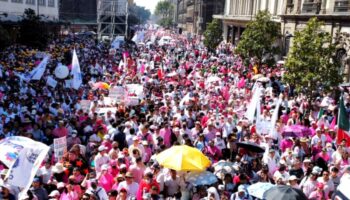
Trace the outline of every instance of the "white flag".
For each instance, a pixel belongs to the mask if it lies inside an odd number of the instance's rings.
[[[275,128],[276,122],[277,121],[279,108],[282,102],[282,100],[283,99],[279,98],[274,110],[271,120],[271,124],[270,135],[272,138],[277,139],[278,137],[277,132]]]
[[[261,89],[260,87],[256,89],[250,102],[247,110],[245,114],[245,117],[250,121],[248,122],[253,122],[254,120],[256,110],[258,102],[260,99],[262,87]]]
[[[28,138],[24,137],[12,136],[14,137],[9,137],[0,142],[0,147],[4,152],[11,153],[16,148],[16,159],[11,166],[9,171],[7,175],[8,179],[7,178],[7,183],[13,186],[20,187],[22,192],[19,195],[20,198],[22,194],[26,194],[31,185],[32,182],[42,162],[46,156],[50,148],[50,147],[42,143],[32,140]]]
[[[82,83],[82,77],[80,67],[79,61],[76,53],[75,49],[74,49],[72,61],[72,70],[71,74],[73,75],[72,84],[72,88],[78,90]]]
[[[50,55],[47,55],[40,63],[38,66],[33,69],[30,73],[30,79],[33,80],[40,80],[46,69],[47,64],[50,58]]]

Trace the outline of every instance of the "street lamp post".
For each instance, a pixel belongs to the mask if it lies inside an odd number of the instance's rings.
[[[39,0],[37,0],[37,16],[39,16]]]

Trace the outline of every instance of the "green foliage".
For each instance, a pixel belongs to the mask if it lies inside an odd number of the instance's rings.
[[[341,76],[339,75],[340,63],[338,59],[335,59],[336,47],[335,43],[332,43],[332,36],[327,32],[320,31],[320,27],[324,24],[315,18],[313,18],[308,21],[306,28],[301,31],[296,31],[293,40],[293,45],[289,53],[285,64],[287,71],[283,77],[283,81],[295,87],[297,91],[305,93],[307,96],[312,97],[313,92],[322,87],[324,91],[328,91],[337,86],[341,81]]]
[[[274,44],[281,34],[280,33],[280,28],[279,24],[271,20],[271,14],[267,11],[259,11],[254,20],[253,20],[248,23],[246,28],[242,34],[236,50],[237,53],[241,54],[242,57],[247,58],[255,57],[261,60],[263,56],[267,56],[267,55],[271,56],[275,54],[279,51],[278,47],[274,47]]]
[[[49,35],[46,27],[46,23],[45,23],[41,21],[39,16],[36,15],[34,10],[30,9],[26,9],[24,12],[23,20],[21,21],[20,36],[20,42],[25,45],[41,49],[46,47],[46,45],[48,41],[48,35]]]
[[[162,26],[167,27],[171,26],[173,24],[173,20],[172,17],[174,13],[174,8],[172,4],[168,1],[167,0],[163,0],[163,1],[158,2],[155,9],[155,15],[159,17],[160,17],[160,19],[158,23]]]
[[[7,30],[0,25],[0,49],[4,48],[10,45],[11,43],[11,39],[9,34]]]
[[[208,24],[207,28],[204,33],[204,44],[210,51],[214,51],[218,45],[219,45],[222,40],[222,30],[220,22],[218,19],[213,19],[213,21],[212,22]]]

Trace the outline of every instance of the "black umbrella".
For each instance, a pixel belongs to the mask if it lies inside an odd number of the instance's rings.
[[[264,194],[264,199],[267,200],[307,200],[307,198],[303,192],[301,190],[293,188],[289,186],[284,185],[280,185],[267,190]]]
[[[264,153],[265,151],[265,149],[254,143],[246,142],[237,142],[237,146],[253,152],[260,153]]]

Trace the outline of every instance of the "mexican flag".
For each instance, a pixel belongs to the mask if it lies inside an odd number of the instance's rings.
[[[349,118],[344,105],[344,101],[342,96],[341,96],[339,104],[339,116],[338,125],[337,140],[337,144],[342,143],[340,142],[344,139],[346,139],[347,143],[347,146],[350,146],[350,127]]]

